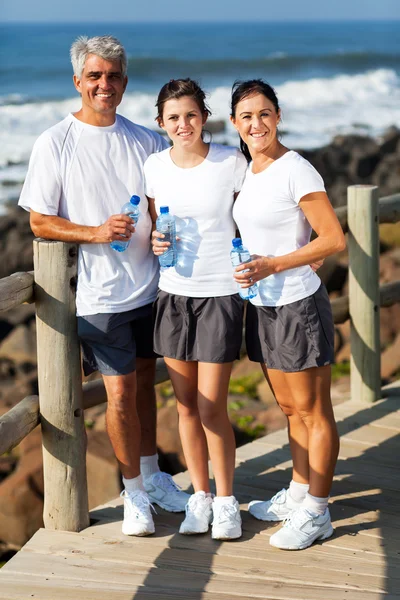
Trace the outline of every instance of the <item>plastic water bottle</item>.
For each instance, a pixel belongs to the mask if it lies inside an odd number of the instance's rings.
[[[176,245],[176,225],[174,216],[169,213],[169,206],[160,206],[160,214],[157,219],[156,224],[156,230],[164,235],[164,238],[159,238],[159,241],[170,242],[170,246],[168,248],[163,254],[159,256],[159,263],[162,268],[171,267],[175,266],[177,254]]]
[[[230,254],[231,258],[232,266],[235,267],[239,266],[241,264],[246,263],[251,261],[251,257],[249,251],[242,244],[241,238],[234,238],[232,241],[232,249]],[[242,288],[240,284],[238,284],[238,291],[241,298],[245,300],[249,300],[257,296],[258,292],[258,284],[256,283],[249,288]],[[243,270],[244,274],[247,270]]]
[[[139,219],[140,214],[139,205],[140,201],[140,197],[134,194],[130,199],[130,201],[124,204],[121,209],[120,213],[127,215],[131,218],[135,227]],[[119,252],[125,251],[128,247],[130,243],[130,239],[125,242],[119,240],[115,240],[110,243],[111,248]]]

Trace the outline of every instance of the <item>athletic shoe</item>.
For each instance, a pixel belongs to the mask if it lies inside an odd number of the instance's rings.
[[[334,532],[331,522],[329,510],[327,507],[323,515],[317,515],[310,512],[307,508],[302,507],[293,512],[285,521],[281,529],[270,537],[270,544],[275,547],[287,550],[300,550],[309,547],[317,540],[324,540],[332,536]]]
[[[248,506],[248,510],[252,516],[263,521],[281,521],[287,518],[293,511],[299,509],[302,503],[295,502],[290,495],[289,490],[283,489],[269,500],[265,501],[251,501]]]
[[[241,537],[242,533],[240,510],[239,504],[235,498],[234,503],[228,503],[214,502],[212,506],[213,517],[212,530],[212,538],[219,540],[229,540]]]
[[[145,491],[139,490],[130,493],[125,490],[120,494],[124,499],[124,518],[122,526],[122,533],[125,535],[144,536],[153,534],[155,530],[153,519],[151,513],[151,509],[154,509]]]
[[[179,533],[186,535],[189,535],[207,532],[212,519],[212,507],[213,501],[211,497],[206,495],[205,491],[200,491],[190,496],[189,500],[186,506],[186,516],[179,529]]]
[[[171,475],[164,472],[157,472],[144,479],[143,480],[143,485],[152,503],[156,504],[165,510],[171,512],[183,512],[190,497],[190,495],[182,491],[180,487],[175,483]]]

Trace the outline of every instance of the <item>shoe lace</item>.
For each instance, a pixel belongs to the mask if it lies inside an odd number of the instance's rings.
[[[182,489],[179,485],[175,483],[171,475],[164,472],[160,472],[155,474],[153,480],[155,485],[161,488],[167,492],[176,492]]]
[[[200,497],[195,494],[194,494],[192,495],[191,495],[186,505],[185,510],[187,516],[189,516],[196,513],[198,510],[202,513],[204,510],[204,502],[205,502],[204,498]]]
[[[223,504],[218,512],[218,520],[220,523],[228,521],[230,521],[232,517],[235,517],[237,513],[237,510],[235,506],[231,504]]]
[[[271,499],[271,503],[282,504],[285,502],[287,490],[284,488],[281,489],[281,490],[274,495]]]
[[[141,491],[130,492],[126,492],[126,489],[120,495],[130,500],[135,511],[137,511],[140,515],[145,516],[146,512],[149,508],[151,510],[156,514],[158,514],[156,510],[152,503],[151,503],[147,494]]]
[[[303,508],[298,508],[300,509],[295,510],[289,515],[284,519],[283,524],[284,527],[289,527],[293,529],[299,529],[308,521],[312,520],[312,516]]]

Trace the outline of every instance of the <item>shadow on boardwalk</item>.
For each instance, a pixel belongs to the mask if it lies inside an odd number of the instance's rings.
[[[368,559],[375,565],[384,560],[381,582],[381,598],[400,598],[400,490],[398,460],[400,449],[400,421],[399,416],[391,428],[389,416],[400,408],[400,390],[397,398],[393,397],[349,415],[338,422],[343,450],[338,461],[331,499],[330,510],[335,526],[335,534],[331,541],[315,545],[313,551],[324,550],[327,570],[331,563],[330,547],[366,560],[365,571],[368,576]],[[211,597],[216,600],[225,585],[236,589],[235,596],[243,585],[238,581],[236,587],[234,579],[225,582],[219,566],[225,553],[221,553],[221,544],[211,541],[208,536],[198,536],[190,539],[176,534],[170,539],[169,547],[160,552],[143,583],[143,587],[132,595],[132,600],[147,600],[151,597],[161,599],[154,590],[163,588],[163,598],[182,597],[192,600]],[[235,492],[241,503],[257,498],[265,500],[291,480],[291,467],[282,468],[290,458],[289,444],[274,448],[265,447],[265,453],[260,452],[261,440],[256,450],[253,445],[254,458],[242,459],[235,473]],[[247,541],[257,534],[272,528],[277,524],[262,523],[251,518],[246,511],[242,511],[244,534],[241,540],[223,543],[230,544],[226,554],[249,557]],[[307,550],[300,553],[284,553],[267,546],[257,559],[279,558],[283,563],[290,554],[289,563],[305,564]],[[337,575],[338,599],[346,592],[346,578],[352,590],[351,565],[349,571]],[[265,598],[273,598],[272,592],[274,573],[270,572],[264,582]],[[368,430],[368,438],[363,439],[366,426],[373,425],[385,416],[385,425]],[[295,577],[287,564],[287,584],[294,583]],[[166,570],[170,573],[175,571],[173,584],[164,581]],[[178,528],[182,515],[169,517]],[[277,581],[282,592],[286,587],[277,574]],[[222,554],[217,566],[214,559],[218,554]],[[254,581],[259,573],[259,569],[254,569]],[[239,575],[234,567],[231,574]],[[238,452],[239,461],[242,454],[241,448]]]

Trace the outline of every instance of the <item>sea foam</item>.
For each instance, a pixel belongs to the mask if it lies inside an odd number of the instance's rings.
[[[361,74],[287,81],[276,88],[282,111],[283,142],[291,148],[312,148],[328,144],[334,135],[356,132],[378,137],[390,124],[400,126],[400,77],[393,69],[377,69]],[[43,131],[64,118],[67,113],[77,111],[81,100],[77,97],[60,101],[32,102],[23,103],[15,98],[9,103],[0,104],[0,203],[11,196],[15,196],[23,180],[34,141]],[[118,111],[128,118],[151,129],[158,130],[155,120],[155,94],[127,91]],[[214,141],[238,145],[238,135],[229,120],[230,104],[230,87],[222,86],[209,90],[209,104],[213,114],[211,118],[225,121],[225,132],[213,136]]]

